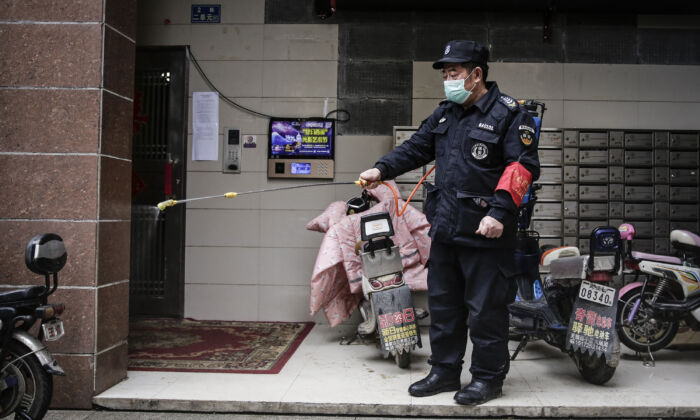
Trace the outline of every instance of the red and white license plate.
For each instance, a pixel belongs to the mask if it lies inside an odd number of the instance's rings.
[[[63,336],[64,336],[65,332],[62,321],[58,319],[53,320],[49,321],[42,324],[43,335],[45,340],[50,341],[57,340]]]
[[[601,304],[607,306],[612,306],[614,303],[616,289],[584,280],[581,283],[579,293],[579,298]]]

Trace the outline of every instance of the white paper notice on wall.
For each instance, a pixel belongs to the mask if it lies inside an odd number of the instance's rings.
[[[192,159],[198,161],[214,161],[218,160],[218,156],[219,144],[218,140],[219,112],[219,98],[217,92],[193,92],[193,111],[192,115],[193,139],[193,144]]]

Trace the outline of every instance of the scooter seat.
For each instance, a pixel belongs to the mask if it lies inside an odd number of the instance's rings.
[[[26,288],[17,290],[13,290],[4,292],[0,292],[0,304],[15,302],[33,299],[38,297],[44,292],[45,288],[44,286],[34,286]]]
[[[670,235],[670,239],[673,246],[693,253],[700,254],[700,236],[697,235],[689,231],[683,230],[673,230]]]
[[[550,249],[544,252],[541,257],[540,265],[546,267],[550,265],[552,261],[564,257],[571,257],[580,256],[580,250],[576,247],[568,246],[559,247]]]
[[[677,257],[656,254],[644,253],[645,252],[632,251],[631,254],[634,259],[640,260],[644,260],[653,261],[672,264],[681,264],[681,259]]]

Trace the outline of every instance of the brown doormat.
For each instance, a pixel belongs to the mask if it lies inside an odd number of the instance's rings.
[[[255,373],[274,374],[279,372],[313,327],[314,322],[250,322],[228,321],[200,321],[189,319],[143,319],[130,322],[128,346],[129,359],[128,370],[196,372],[241,373]]]

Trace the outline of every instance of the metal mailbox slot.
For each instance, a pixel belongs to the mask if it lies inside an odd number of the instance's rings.
[[[669,218],[673,220],[698,220],[698,206],[695,204],[670,204]]]
[[[669,183],[673,185],[697,185],[698,181],[698,171],[695,169],[675,169],[670,171],[670,178]],[[660,167],[655,169],[661,169]]]
[[[554,147],[561,148],[563,145],[563,135],[561,131],[541,131],[539,141],[539,147]]]
[[[564,146],[572,146],[577,147],[578,145],[578,131],[564,131]]]
[[[568,166],[564,168],[564,182],[578,182],[578,167],[576,166]]]
[[[676,168],[698,168],[698,152],[695,150],[691,151],[670,151],[670,157],[669,161],[671,167]]]
[[[624,215],[624,204],[621,202],[610,202],[609,209],[609,217],[614,218],[622,218]]]
[[[560,184],[562,181],[562,167],[542,167],[540,171],[540,177],[537,182],[541,184]]]
[[[579,147],[608,147],[608,132],[580,132],[579,137]]]
[[[580,238],[578,247],[580,251],[581,254],[585,254],[589,253],[590,249],[589,250],[590,239],[586,238]]]
[[[664,201],[669,200],[669,186],[667,185],[655,185],[654,188],[654,199],[660,201]]]
[[[653,153],[651,150],[647,151],[640,151],[626,150],[624,158],[626,166],[652,166],[653,162]]]
[[[658,149],[654,150],[654,165],[661,166],[668,166],[669,162],[669,151],[666,149]]]
[[[543,237],[562,237],[562,224],[561,220],[533,220],[533,228]]]
[[[608,217],[608,203],[579,203],[579,219],[602,219]]]
[[[673,220],[669,222],[669,227],[670,231],[677,230],[687,230],[697,234],[698,232],[698,223],[695,221],[679,221]]]
[[[571,217],[575,218],[578,217],[578,203],[575,201],[564,201],[563,209],[563,213],[564,217]]]
[[[608,183],[608,168],[579,168],[579,181],[583,183]]]
[[[578,240],[577,236],[565,236],[563,239],[563,245],[566,246],[578,246]]]
[[[655,132],[654,135],[654,147],[658,149],[667,149],[669,145],[669,132]]]
[[[562,166],[563,163],[562,158],[562,149],[544,149],[540,148],[538,151],[539,160],[541,165],[546,166]]]
[[[608,163],[612,165],[622,165],[624,162],[624,149],[611,149],[609,150],[608,159]]]
[[[669,168],[667,167],[655,167],[653,173],[654,171],[654,182],[664,184],[669,183]]]
[[[657,218],[667,219],[669,216],[670,207],[669,209],[669,203],[665,202],[657,202],[655,203],[654,204],[654,217]]]
[[[651,184],[653,180],[653,173],[651,168],[629,168],[625,167],[624,172],[624,178],[626,184]]]
[[[578,162],[578,149],[574,148],[564,148],[563,151],[563,160],[565,164],[577,164]]]
[[[698,135],[695,133],[670,133],[669,148],[673,149],[690,150],[698,149]]]
[[[621,131],[610,131],[609,134],[609,147],[613,148],[614,147],[624,147],[624,133]]]
[[[625,148],[637,148],[648,149],[652,148],[653,144],[652,133],[648,132],[636,133],[628,133],[627,131],[624,135],[625,144]]]
[[[653,204],[625,203],[625,219],[653,219]]]
[[[611,183],[624,182],[624,167],[620,166],[611,166],[609,169],[609,180]]]
[[[661,237],[668,237],[670,234],[670,228],[669,221],[665,219],[654,219],[654,225],[653,229],[654,236]]]
[[[584,201],[603,201],[607,200],[608,194],[608,185],[579,185],[579,200]]]
[[[625,201],[654,201],[654,192],[652,186],[625,186]]]
[[[556,247],[558,247],[562,246],[562,239],[560,238],[543,238],[539,240],[539,244],[540,246],[549,245]]]
[[[579,237],[589,237],[593,229],[597,227],[603,226],[607,226],[608,224],[607,220],[591,220],[587,221],[579,221],[579,229],[578,233]]]
[[[697,187],[677,187],[673,186],[675,187],[670,187],[670,192],[668,196],[669,201],[674,202],[695,202],[700,200],[700,195]]]
[[[563,228],[563,234],[566,236],[577,235],[578,233],[578,221],[575,219],[564,219]]]
[[[634,250],[642,252],[651,253],[653,252],[653,239],[635,239],[634,242]]]
[[[668,254],[670,251],[670,239],[668,238],[655,238],[654,241],[654,253],[661,254]]]
[[[630,220],[625,222],[632,224],[635,229],[635,238],[640,237],[646,238],[653,237],[653,221],[648,221]]]
[[[624,191],[623,184],[610,184],[609,187],[609,199],[612,200],[622,200],[623,198]]]
[[[608,150],[579,150],[579,163],[589,165],[608,165]]]
[[[545,203],[537,202],[534,207],[533,218],[537,219],[548,218],[553,218],[562,219],[562,203]]]
[[[564,184],[564,199],[567,200],[577,200],[578,198],[578,185],[576,184]]]
[[[562,185],[543,185],[539,192],[537,192],[538,200],[547,201],[547,200],[562,201]]]

